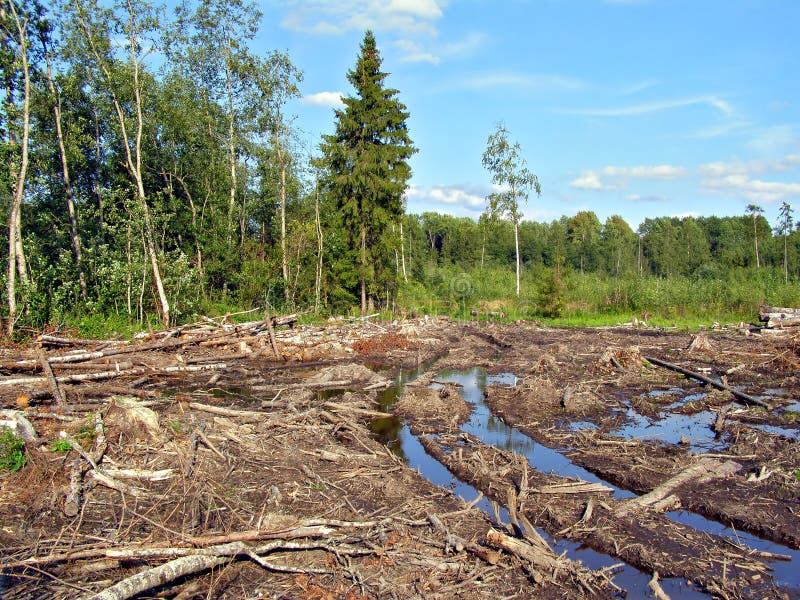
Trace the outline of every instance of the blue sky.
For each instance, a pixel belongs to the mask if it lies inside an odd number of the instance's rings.
[[[373,29],[389,76],[386,84],[397,89],[410,112],[409,131],[419,151],[412,160],[413,176],[408,194],[409,212],[435,211],[478,217],[491,190],[490,177],[480,163],[493,124],[501,120],[520,144],[530,169],[541,178],[542,197],[531,197],[524,210],[527,219],[546,221],[592,209],[601,220],[618,213],[635,229],[646,217],[696,215],[742,215],[748,203],[759,204],[774,226],[781,201],[788,201],[800,213],[800,2],[792,0],[274,0],[266,5],[257,47],[286,51],[304,74],[301,97],[287,108],[296,115],[303,143],[312,148],[335,127],[332,108],[341,96],[354,94],[345,74],[355,63],[364,30]]]

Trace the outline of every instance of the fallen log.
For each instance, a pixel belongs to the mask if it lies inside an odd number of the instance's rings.
[[[739,391],[729,386],[713,380],[701,374],[672,363],[655,358],[646,356],[645,360],[655,365],[675,371],[720,390],[729,392],[738,400],[745,404],[759,406],[768,409],[772,409],[769,404],[761,400]]]
[[[616,510],[617,516],[623,516],[637,509],[654,506],[672,494],[676,489],[690,481],[701,481],[719,477],[725,477],[741,470],[741,465],[733,461],[726,461],[721,463],[713,459],[703,458],[693,465],[687,468],[646,494],[621,503]]]
[[[553,572],[559,564],[559,557],[551,550],[547,551],[543,548],[539,547],[535,547],[525,541],[511,537],[495,529],[490,528],[485,537],[487,543],[494,547],[502,549],[530,563],[536,568],[540,569],[547,572]]]

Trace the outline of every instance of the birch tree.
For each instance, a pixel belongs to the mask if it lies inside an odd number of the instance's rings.
[[[509,141],[509,130],[502,123],[498,123],[494,132],[488,137],[487,147],[482,156],[482,165],[492,174],[492,182],[499,187],[500,191],[490,194],[487,198],[486,213],[493,218],[507,218],[512,222],[514,231],[516,272],[516,295],[520,296],[520,261],[518,228],[522,215],[519,204],[527,202],[529,191],[535,191],[538,197],[542,192],[538,177],[527,168],[527,163],[523,156],[519,143]]]
[[[143,101],[144,91],[142,61],[151,47],[158,28],[158,15],[155,9],[144,0],[128,0],[123,4],[116,4],[113,10],[102,8],[93,0],[86,2],[73,0],[72,8],[74,16],[87,48],[87,58],[93,62],[100,83],[111,100],[121,141],[125,166],[132,180],[134,191],[142,217],[146,251],[157,292],[164,326],[170,326],[170,306],[163,283],[150,209],[144,183],[142,142],[145,122]],[[125,33],[123,48],[126,68],[122,74],[110,51],[110,32],[115,29]],[[121,97],[121,93],[126,88],[131,90],[130,97]],[[121,87],[123,76],[127,86]]]
[[[18,6],[14,0],[3,0],[0,6],[0,42],[4,55],[3,61],[5,92],[4,110],[8,133],[9,180],[11,184],[11,196],[8,225],[8,264],[6,288],[9,311],[7,328],[9,336],[13,333],[18,311],[16,278],[18,274],[24,289],[31,285],[22,240],[21,216],[29,158],[31,90],[30,37],[33,26],[31,9],[35,20],[42,8],[38,6],[31,7]],[[21,87],[21,98],[17,95]]]

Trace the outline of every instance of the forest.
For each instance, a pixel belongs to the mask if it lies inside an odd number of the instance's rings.
[[[284,52],[257,55],[249,49],[262,17],[255,2],[211,0],[183,3],[171,12],[146,0],[109,4],[86,1],[2,0],[0,11],[0,66],[3,86],[0,126],[2,229],[2,313],[5,333],[50,327],[73,327],[90,334],[188,322],[202,315],[262,308],[281,313],[306,311],[318,315],[381,311],[396,315],[435,312],[468,315],[498,304],[513,319],[648,315],[664,319],[752,317],[759,304],[799,305],[800,235],[789,204],[783,203],[778,223],[768,223],[760,206],[743,204],[741,217],[652,217],[635,227],[614,215],[602,223],[594,212],[582,212],[547,223],[520,220],[518,211],[488,210],[479,221],[435,213],[407,214],[403,197],[412,173],[407,161],[416,150],[406,123],[410,113],[388,81],[374,36],[368,31],[347,75],[354,91],[333,114],[335,133],[309,143],[286,107],[298,95],[303,73]],[[517,261],[520,274],[515,291],[514,274]]]

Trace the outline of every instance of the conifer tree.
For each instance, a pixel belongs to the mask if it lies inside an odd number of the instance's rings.
[[[349,234],[351,249],[357,257],[357,267],[360,290],[362,314],[366,312],[368,295],[375,291],[375,284],[389,275],[383,265],[391,260],[389,238],[392,224],[398,222],[404,211],[402,198],[411,174],[407,160],[416,150],[409,136],[406,120],[409,116],[405,105],[397,99],[398,91],[383,86],[388,73],[381,71],[382,62],[373,33],[366,31],[356,65],[346,76],[355,89],[355,96],[343,98],[344,108],[335,110],[336,132],[323,137],[322,147],[328,172],[328,186],[336,201]]]

